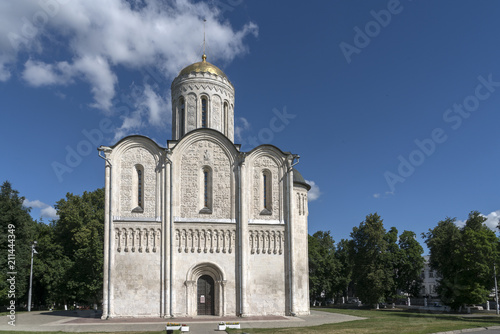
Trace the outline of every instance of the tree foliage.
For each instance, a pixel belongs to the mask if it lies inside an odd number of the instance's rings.
[[[70,302],[87,303],[97,303],[101,300],[103,272],[104,190],[98,189],[92,192],[85,192],[81,195],[75,195],[68,193],[65,198],[57,202],[56,207],[60,219],[47,223],[40,221],[33,221],[29,213],[29,208],[23,207],[24,198],[19,196],[18,192],[13,190],[9,182],[5,182],[2,186],[0,194],[0,248],[2,253],[7,254],[7,237],[9,224],[15,225],[16,282],[16,300],[22,304],[26,304],[31,260],[31,247],[33,240],[37,241],[36,252],[33,264],[33,304],[39,305],[66,304]],[[2,304],[8,302],[7,297],[6,270],[0,273],[0,297]],[[7,268],[7,256],[2,256],[0,260],[1,268]]]
[[[346,239],[342,239],[337,245],[335,255],[338,261],[339,266],[338,273],[338,279],[337,293],[338,297],[342,296],[347,297],[349,284],[351,283],[352,277],[352,264],[350,260],[349,247],[349,241]]]
[[[339,284],[336,281],[339,266],[338,261],[335,257],[335,244],[329,232],[318,231],[312,235],[308,235],[309,259],[309,267],[310,299],[312,302],[317,301],[323,301],[332,298],[335,292],[335,287]]]
[[[36,237],[38,242],[36,249],[38,253],[34,262],[34,282],[35,286],[34,291],[36,295],[35,302],[46,305],[65,304],[69,301],[75,300],[69,292],[68,285],[68,273],[70,269],[75,263],[65,253],[62,245],[56,240],[55,231],[56,221],[49,224],[40,221],[37,225]]]
[[[408,231],[405,230],[399,237],[399,255],[396,276],[396,285],[397,289],[411,296],[418,296],[421,288],[423,279],[421,278],[420,274],[424,266],[423,249],[419,242],[416,240],[416,236],[414,232]]]
[[[441,276],[437,290],[444,303],[454,309],[467,304],[485,303],[493,286],[493,265],[498,259],[498,239],[493,231],[483,224],[486,218],[477,211],[472,211],[463,227],[459,228],[455,223],[456,218],[448,218],[439,222],[437,226],[425,234],[425,241],[430,251],[430,266],[439,272]]]
[[[7,271],[8,265],[8,256],[9,244],[14,245],[15,265],[16,278],[15,287],[16,289],[15,294],[17,303],[27,303],[27,296],[29,285],[29,279],[31,260],[31,246],[34,239],[34,229],[35,223],[31,217],[28,208],[23,207],[24,197],[19,196],[19,191],[12,189],[10,182],[6,181],[1,185],[0,196],[0,254],[0,267],[2,270],[0,273],[0,300],[4,304],[9,300],[8,295]],[[8,238],[8,234],[13,234],[15,239],[11,239],[13,243],[9,243]]]
[[[393,290],[394,281],[392,269],[388,262],[389,258],[387,253],[389,246],[386,235],[386,231],[383,225],[383,221],[377,213],[367,215],[365,220],[358,227],[354,227],[351,236],[351,259],[353,266],[353,280],[357,296],[365,303],[370,304],[376,304],[381,301],[388,292]]]
[[[54,224],[54,240],[60,246],[63,256],[59,257],[63,265],[68,267],[64,277],[66,284],[65,294],[72,299],[81,301],[96,302],[100,299],[102,288],[102,282],[104,227],[104,189],[100,188],[93,192],[84,192],[81,196],[68,193],[65,198],[57,202],[56,207],[59,218]]]
[[[319,231],[309,238],[310,300],[321,300],[320,295],[326,298],[346,296],[349,288],[353,288],[356,295],[366,304],[375,304],[379,302],[393,300],[399,293],[406,293],[414,296],[418,295],[421,285],[420,273],[423,268],[424,260],[422,256],[423,249],[415,238],[415,233],[406,230],[398,237],[398,231],[394,226],[386,232],[379,214],[375,213],[366,216],[365,220],[358,227],[354,227],[350,240],[342,239],[335,248],[334,242],[329,232]]]

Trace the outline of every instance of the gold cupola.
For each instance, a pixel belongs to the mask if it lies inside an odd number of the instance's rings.
[[[180,71],[178,76],[180,76],[188,74],[194,72],[199,72],[197,73],[206,72],[211,73],[225,78],[228,79],[224,72],[216,66],[206,61],[207,56],[204,53],[202,56],[202,61],[200,62],[194,63],[186,67]]]

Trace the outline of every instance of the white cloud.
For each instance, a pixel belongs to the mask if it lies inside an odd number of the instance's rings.
[[[250,124],[246,118],[242,117],[238,117],[235,121],[235,127],[234,131],[235,137],[238,142],[242,142],[243,140],[243,133],[251,128]]]
[[[382,198],[388,198],[389,196],[393,196],[394,194],[394,192],[388,191],[386,191],[383,195],[382,197],[382,193],[374,193],[372,196],[377,199]]]
[[[140,100],[139,107],[143,108],[148,116],[148,120],[150,124],[162,123],[168,114],[167,105],[170,105],[170,102],[165,100],[152,89],[150,85],[146,85],[144,91],[143,97],[145,98],[141,102]]]
[[[115,130],[115,134],[114,139],[116,141],[133,132],[139,129],[143,126],[144,122],[142,120],[142,114],[140,110],[136,110],[128,115],[122,117],[122,126]]]
[[[36,208],[43,208],[48,206],[48,205],[38,200],[30,201],[27,199],[25,199],[23,203],[23,206],[29,208],[27,207]]]
[[[57,213],[56,209],[51,206],[49,206],[47,207],[42,209],[41,212],[41,217],[45,218],[54,219],[58,219],[59,217],[57,214]]]
[[[111,70],[110,65],[106,59],[99,55],[86,55],[75,62],[74,67],[80,71],[91,85],[91,91],[94,97],[95,102],[91,106],[108,112],[112,104],[111,101],[115,94],[115,85],[118,80],[116,76]]]
[[[42,218],[57,219],[59,218],[57,214],[57,210],[51,206],[38,200],[30,201],[26,198],[23,203],[24,207],[41,209],[40,211],[40,215]]]
[[[66,62],[61,62],[54,64],[47,64],[42,62],[29,59],[25,64],[25,68],[22,74],[22,78],[31,85],[36,87],[46,85],[57,85],[72,83],[72,77],[74,74],[73,68]]]
[[[321,195],[321,192],[319,186],[313,181],[305,180],[311,187],[311,188],[308,193],[308,201],[311,202],[318,199]]]
[[[462,220],[456,220],[455,223],[457,226],[461,228],[465,226],[466,221]]]
[[[486,226],[495,231],[497,231],[497,227],[499,222],[500,214],[500,210],[496,210],[498,211],[491,212],[486,216],[484,216],[488,219],[483,223],[487,225]]]
[[[156,90],[147,84],[143,86],[132,85],[131,89],[134,93],[135,97],[135,103],[133,106],[133,111],[126,113],[121,116],[122,120],[122,125],[115,130],[115,140],[118,140],[127,135],[139,130],[142,127],[146,125],[162,127],[169,123],[171,118],[171,109],[167,107],[171,104],[169,95],[164,97],[154,91]]]
[[[243,39],[250,35],[258,36],[258,27],[250,22],[236,30],[224,19],[220,10],[208,3],[185,0],[164,1],[156,0],[137,2],[121,0],[94,1],[82,0],[54,0],[50,1],[24,0],[0,2],[0,9],[0,81],[6,81],[12,78],[11,68],[20,62],[25,64],[21,77],[32,86],[57,85],[68,85],[80,80],[88,83],[94,100],[89,106],[105,111],[111,110],[117,86],[120,80],[118,68],[126,68],[138,70],[146,66],[155,67],[169,81],[185,66],[200,60],[203,31],[203,20],[206,19],[207,50],[209,61],[225,64],[248,51]],[[146,86],[142,89],[149,94],[145,105],[149,122],[157,121],[169,106],[166,100]],[[54,54],[53,50],[58,50],[57,55],[67,58],[50,61]],[[126,128],[130,122],[125,118],[122,130]]]
[[[496,232],[500,217],[500,210],[499,210],[492,212],[487,215],[481,215],[486,218],[486,221],[483,223],[492,230]],[[458,220],[454,223],[459,227],[461,227],[465,226],[466,220]]]

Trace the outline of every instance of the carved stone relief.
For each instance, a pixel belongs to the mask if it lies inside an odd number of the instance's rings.
[[[236,233],[235,229],[215,229],[209,228],[205,229],[201,228],[186,228],[182,229],[178,228],[175,231],[175,240],[178,253],[230,253],[234,252]]]
[[[233,141],[234,139],[234,114],[233,105],[230,105],[229,109],[229,113],[228,118],[229,116],[228,123],[228,135],[229,139]]]
[[[187,103],[186,107],[187,107],[186,113],[187,115],[187,127],[186,132],[192,131],[192,130],[196,129],[196,119],[197,111],[196,96],[193,94],[189,94],[187,98]]]
[[[221,99],[219,96],[215,95],[212,98],[212,123],[211,128],[215,129],[216,130],[221,131]]]
[[[161,230],[160,228],[153,227],[149,228],[143,227],[119,227],[115,229],[115,243],[117,252],[132,252],[144,253],[157,252],[160,246]]]
[[[229,158],[223,150],[215,143],[206,140],[202,140],[192,144],[183,154],[181,160],[181,202],[180,214],[182,218],[194,218],[227,219],[232,218],[232,208],[231,183],[232,173]],[[204,166],[209,166],[212,174],[212,203],[211,214],[207,215],[200,212],[202,204],[202,175]]]
[[[283,254],[284,246],[284,239],[285,237],[283,229],[253,229],[249,231],[249,242],[250,250],[251,254],[276,254],[280,255]]]
[[[156,163],[154,158],[150,152],[144,148],[140,147],[135,147],[126,151],[121,157],[119,170],[120,180],[120,188],[119,202],[120,216],[135,217],[152,218],[156,216]],[[135,190],[134,183],[136,180],[136,165],[140,165],[144,168],[143,183],[143,213],[135,213],[131,211],[137,207]]]
[[[253,182],[252,186],[253,198],[253,210],[252,210],[254,219],[274,220],[279,219],[280,203],[280,190],[281,182],[279,182],[279,169],[276,163],[271,158],[264,156],[257,158],[254,163],[253,172]],[[272,176],[271,193],[272,198],[270,212],[271,210],[271,215],[261,215],[263,208],[263,173],[264,170],[269,170]]]

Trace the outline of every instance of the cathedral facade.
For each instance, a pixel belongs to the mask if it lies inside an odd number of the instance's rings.
[[[308,207],[307,194],[310,187],[294,167],[298,162],[298,156],[271,145],[262,145],[244,153],[234,141],[234,87],[222,70],[206,61],[205,54],[201,61],[184,68],[171,84],[172,110],[172,137],[163,148],[147,137],[136,135],[125,137],[113,146],[99,148],[99,153],[105,160],[106,201],[103,298],[103,317],[171,317],[209,315],[219,316],[290,315],[309,315],[308,240]]]

